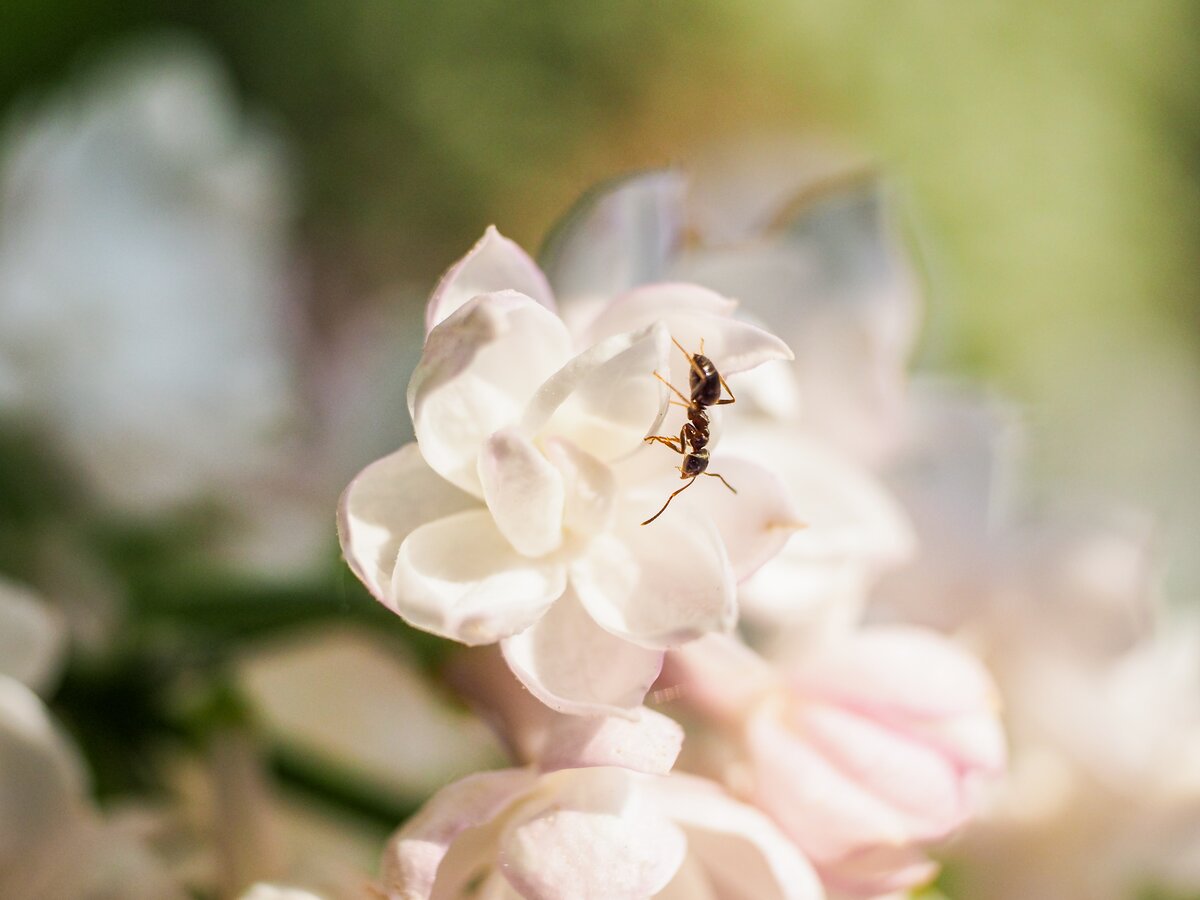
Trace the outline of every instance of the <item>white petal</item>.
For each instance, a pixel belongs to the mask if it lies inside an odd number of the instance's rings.
[[[409,385],[408,400],[416,436],[426,461],[447,480],[480,497],[478,455],[486,438],[499,429],[517,423],[537,388],[572,357],[572,340],[558,317],[525,295],[507,291],[474,297],[429,333],[422,359]]]
[[[422,526],[413,531],[401,545],[392,582],[393,606],[413,626],[471,645],[490,643],[526,629],[537,620],[566,589],[565,567],[557,559],[530,560],[517,554],[496,528],[489,511],[471,509]]]
[[[36,690],[42,690],[48,685],[59,668],[66,645],[66,630],[60,616],[30,592],[13,583],[0,579],[0,674],[7,675]]]
[[[539,621],[527,630],[504,641],[501,647],[512,671],[543,703],[561,712],[579,715],[615,714],[629,716],[631,710],[639,706],[658,675],[662,664],[662,652],[641,647],[623,640],[598,627],[569,590]]]
[[[430,298],[426,311],[426,329],[427,333],[462,306],[477,295],[506,290],[514,290],[532,298],[550,310],[554,311],[554,297],[547,281],[535,262],[514,242],[502,236],[494,226],[489,226],[484,235],[469,252],[443,275]]]
[[[719,531],[738,580],[747,578],[780,551],[794,533],[806,527],[802,517],[792,502],[782,481],[770,471],[744,459],[722,455],[712,457],[708,472],[721,474],[736,490],[736,494],[726,490],[709,490],[689,499],[706,512]]]
[[[383,856],[381,879],[388,897],[398,900],[426,900],[432,896],[436,882],[448,880],[440,869],[455,840],[466,831],[486,825],[518,797],[534,785],[536,775],[530,769],[510,769],[472,775],[441,790],[389,840]],[[494,848],[480,848],[480,861],[494,859]]]
[[[847,559],[864,564],[871,571],[903,561],[914,551],[914,539],[911,526],[898,503],[875,477],[854,463],[797,434],[788,424],[739,421],[737,428],[729,428],[723,438],[722,451],[756,460],[775,473],[786,485],[796,512],[807,527],[793,535],[784,552],[808,559],[823,560]]]
[[[678,723],[664,715],[642,707],[634,718],[611,717],[558,716],[547,732],[545,746],[537,763],[542,771],[600,766],[616,766],[650,774],[665,774],[670,771],[680,752],[684,735]]]
[[[556,550],[562,544],[564,507],[564,480],[558,469],[526,438],[514,429],[506,428],[493,434],[485,443],[479,459],[479,475],[485,499],[499,530],[519,553],[532,557],[539,557]]]
[[[628,455],[641,447],[643,438],[658,426],[667,410],[668,390],[653,374],[667,369],[671,339],[662,325],[651,325],[636,331],[612,336],[600,341],[571,361],[541,386],[526,411],[522,423],[525,430],[566,438],[599,459],[609,461]]]
[[[690,354],[699,352],[703,340],[703,353],[710,358],[723,375],[744,371],[774,359],[792,360],[792,353],[782,340],[752,324],[732,318],[737,302],[697,285],[681,283],[661,283],[638,288],[614,300],[600,315],[589,330],[590,339],[597,340],[609,335],[642,328],[663,321],[673,338]],[[689,364],[679,352],[671,356],[671,381],[686,392]]]
[[[589,614],[607,631],[648,647],[668,648],[714,631],[728,631],[735,625],[737,612],[732,568],[717,530],[702,514],[689,515],[690,506],[682,505],[644,528],[637,522],[638,511],[622,506],[614,531],[597,536],[580,557],[571,563],[571,581]]]
[[[369,465],[352,481],[340,498],[338,512],[338,531],[343,554],[351,568],[376,599],[396,611],[392,598],[391,582],[398,552],[403,541],[414,529],[431,521],[478,505],[478,501],[447,482],[429,468],[415,443],[410,443],[396,452]]]
[[[640,797],[641,776],[618,768],[593,768],[563,771],[544,777],[543,782],[558,788],[538,807],[523,810],[507,827],[501,841],[499,865],[505,876],[526,900],[558,900],[569,897],[609,900],[648,898],[666,886],[680,866],[688,848],[681,830]]]
[[[558,296],[564,320],[582,323],[599,311],[597,305],[637,285],[662,280],[671,256],[682,242],[686,180],[680,172],[665,170],[635,174],[603,185],[583,197],[554,227],[538,257]]]
[[[654,781],[647,789],[667,816],[686,829],[692,858],[698,859],[707,871],[719,897],[732,900],[822,900],[824,893],[816,873],[794,845],[761,813],[728,797],[712,783],[688,775],[674,774]]]
[[[588,536],[609,530],[615,514],[616,479],[612,469],[566,440],[551,437],[546,443],[546,455],[563,476],[566,492],[566,500],[562,524],[568,532]]]

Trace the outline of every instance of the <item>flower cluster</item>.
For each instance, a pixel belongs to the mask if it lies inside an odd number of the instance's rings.
[[[680,274],[701,269],[698,253],[685,254],[678,178],[654,175],[593,198],[550,239],[543,268],[493,228],[445,275],[428,301],[425,349],[407,392],[416,441],[365,468],[342,495],[338,527],[346,560],[376,599],[416,627],[473,646],[498,643],[505,663],[543,711],[513,712],[526,698],[493,687],[473,692],[510,747],[524,749],[526,767],[477,775],[446,788],[394,837],[386,856],[382,890],[390,897],[758,897],[881,896],[927,882],[937,869],[922,852],[970,819],[978,782],[1003,770],[1005,754],[994,687],[980,665],[946,639],[917,628],[857,629],[861,601],[878,575],[913,552],[906,516],[858,455],[792,425],[805,370],[780,339],[740,312],[736,301]],[[740,401],[725,422],[710,408],[700,446],[687,428],[690,393],[705,375],[696,353],[710,361]],[[715,479],[699,478],[650,523],[648,519],[690,475],[679,458],[702,446]],[[657,683],[656,699],[677,710],[691,735],[673,772],[684,729],[640,705]],[[742,606],[745,627],[772,656],[761,656],[735,636]],[[674,459],[656,435],[673,438]]]

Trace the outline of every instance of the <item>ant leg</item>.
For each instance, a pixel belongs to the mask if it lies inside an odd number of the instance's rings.
[[[733,493],[737,495],[737,491],[725,480],[723,476],[717,473],[709,472],[705,472],[704,475],[711,477],[715,477],[721,480],[724,485]]]
[[[685,441],[684,437],[687,425],[681,428],[678,438],[659,435],[644,437],[644,442],[651,443],[658,442],[670,447],[673,451],[681,454],[685,454]]]
[[[689,398],[687,397],[656,371],[655,370],[654,376],[678,396],[684,403],[686,405],[690,406]]]
[[[718,377],[723,388],[730,396],[726,399],[722,399],[713,404],[714,406],[731,404],[736,402],[736,398],[723,377],[718,372]]]
[[[669,404],[678,406],[687,409],[691,409],[691,404],[683,403],[679,401],[673,400],[668,400]]]
[[[664,504],[656,514],[640,524],[644,526],[651,523],[665,512],[670,503],[677,495],[685,490],[693,484],[698,476],[693,476],[687,484],[673,492]]]

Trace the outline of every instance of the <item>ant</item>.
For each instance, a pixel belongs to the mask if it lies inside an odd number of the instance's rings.
[[[662,443],[685,457],[679,470],[683,479],[690,479],[687,484],[672,493],[659,511],[641,525],[648,525],[661,515],[676,496],[691,486],[700,475],[719,478],[728,489],[736,494],[736,490],[719,474],[706,471],[709,461],[710,422],[706,407],[733,404],[737,400],[712,361],[703,354],[703,338],[699,354],[691,354],[672,336],[672,341],[687,358],[690,368],[689,376],[690,398],[686,397],[655,370],[654,375],[681,399],[670,403],[686,408],[688,421],[684,423],[678,437],[655,435],[644,437],[646,443]],[[728,393],[728,398],[722,398],[722,391]]]

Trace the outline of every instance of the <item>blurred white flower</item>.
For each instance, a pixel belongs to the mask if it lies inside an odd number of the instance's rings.
[[[738,494],[705,479],[648,528],[641,525],[678,484],[676,460],[643,440],[660,426],[667,435],[678,431],[683,413],[667,414],[667,392],[656,372],[678,385],[688,384],[689,360],[671,348],[671,337],[706,353],[723,373],[732,374],[789,354],[777,337],[732,318],[734,303],[694,285],[663,283],[620,294],[573,334],[553,310],[554,299],[539,269],[519,248],[492,228],[464,259],[449,270],[429,301],[425,352],[409,386],[409,405],[418,441],[364,469],[343,495],[338,525],[346,560],[378,600],[419,628],[469,644],[500,642],[516,676],[541,700],[561,711],[588,713],[637,707],[659,671],[663,649],[712,631],[728,630],[736,619],[734,579],[748,576],[780,547],[797,522],[775,478],[747,460],[714,456],[711,471],[726,475]]]
[[[288,638],[246,654],[237,667],[239,685],[255,710],[264,734],[294,755],[300,755],[314,765],[393,796],[398,805],[423,799],[447,782],[477,770],[494,766],[502,752],[482,722],[451,707],[446,691],[421,674],[414,664],[366,631],[342,627]]]
[[[31,592],[14,583],[0,578],[0,674],[14,679],[39,692],[44,692],[58,673],[66,647],[66,633],[64,624],[59,616]]]
[[[534,766],[478,774],[443,789],[391,839],[384,856],[382,888],[388,898],[407,900],[436,896],[456,900],[474,897],[544,899],[569,897],[621,898],[654,896],[668,898],[821,898],[822,888],[808,863],[762,814],[729,798],[711,783],[689,776],[669,774],[683,735],[671,720],[645,710],[635,719],[560,719],[547,745],[556,755]]]
[[[7,124],[0,151],[0,368],[6,372],[9,400],[36,420],[103,503],[121,512],[150,515],[237,491],[272,473],[298,413],[288,363],[291,338],[286,298],[291,271],[284,239],[290,213],[282,148],[269,133],[240,114],[230,86],[212,60],[188,46],[156,46],[92,72],[40,107],[27,109]]]
[[[1193,619],[1172,622],[1161,634],[1107,660],[1086,660],[1047,653],[1031,657],[1010,671],[1006,686],[1014,739],[1013,777],[994,798],[990,812],[952,851],[961,880],[975,896],[1005,900],[1028,897],[1086,896],[1098,900],[1119,900],[1151,887],[1188,897],[1200,887],[1200,663],[1200,630]]]
[[[44,704],[30,689],[31,684],[44,684],[56,665],[63,638],[62,625],[28,592],[4,585],[0,603],[0,683],[0,896],[64,900],[82,897],[114,896],[160,900],[184,896],[182,891],[134,832],[117,819],[106,819],[92,806],[81,762],[51,718]],[[28,644],[11,639],[24,635]]]

